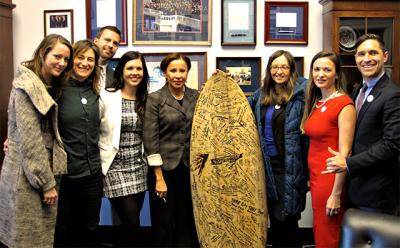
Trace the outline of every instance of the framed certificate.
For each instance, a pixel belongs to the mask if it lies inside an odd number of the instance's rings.
[[[265,1],[265,44],[308,44],[308,2],[275,2]]]
[[[222,24],[221,43],[224,46],[255,46],[256,44],[256,0],[222,0],[221,23]]]

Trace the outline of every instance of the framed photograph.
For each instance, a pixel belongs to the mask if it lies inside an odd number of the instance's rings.
[[[191,61],[191,67],[186,84],[189,87],[193,89],[201,89],[202,85],[207,79],[207,52],[200,52],[186,53],[182,53],[187,56]],[[149,92],[153,92],[159,89],[165,85],[165,78],[162,71],[160,67],[160,63],[165,56],[170,53],[143,53],[150,78],[149,83]],[[119,59],[113,58],[109,64],[114,68],[117,66]]]
[[[261,78],[261,57],[217,57],[216,62],[217,69],[222,70],[230,74],[233,79],[235,80],[246,95],[250,95],[257,90],[260,84]]]
[[[273,2],[265,1],[265,44],[308,44],[308,2]]]
[[[255,46],[256,44],[256,0],[222,0],[222,10],[221,17],[222,21],[221,44],[224,46]]]
[[[98,29],[105,26],[116,26],[121,32],[121,38],[120,45],[127,45],[128,41],[127,24],[127,0],[86,0],[86,26],[87,38],[93,40],[96,36]]]
[[[49,34],[57,34],[61,35],[71,42],[72,44],[74,41],[73,16],[73,10],[71,9],[67,9],[65,10],[44,10],[44,35],[46,36]]]
[[[296,65],[296,69],[298,73],[299,76],[304,77],[304,57],[294,57],[294,58]]]
[[[159,44],[190,45],[211,45],[211,30],[212,0],[193,0],[165,1],[137,0],[133,2],[133,44],[146,44],[150,45]]]

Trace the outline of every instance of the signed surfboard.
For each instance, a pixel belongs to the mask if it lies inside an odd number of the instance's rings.
[[[265,175],[259,139],[252,111],[243,92],[235,81],[223,73],[219,72],[208,80],[198,99],[192,125],[190,158],[191,178],[191,185],[194,213],[198,237],[201,247],[265,247],[267,235],[267,208]]]

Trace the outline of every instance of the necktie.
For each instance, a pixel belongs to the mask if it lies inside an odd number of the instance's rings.
[[[359,94],[357,99],[356,106],[357,113],[359,112],[363,104],[363,101],[365,97],[366,92],[368,87],[367,83],[364,83],[362,88]]]

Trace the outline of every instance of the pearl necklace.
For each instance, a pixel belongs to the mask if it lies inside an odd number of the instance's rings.
[[[325,100],[321,100],[317,102],[315,106],[316,108],[320,108],[325,105],[326,102],[334,97],[338,94],[338,91],[337,91],[333,93]],[[318,102],[322,102],[322,104],[320,105],[318,105]]]
[[[177,100],[182,100],[184,98],[185,92],[185,85],[183,88],[183,94],[181,98],[174,95],[172,91],[170,90],[171,95]]]

